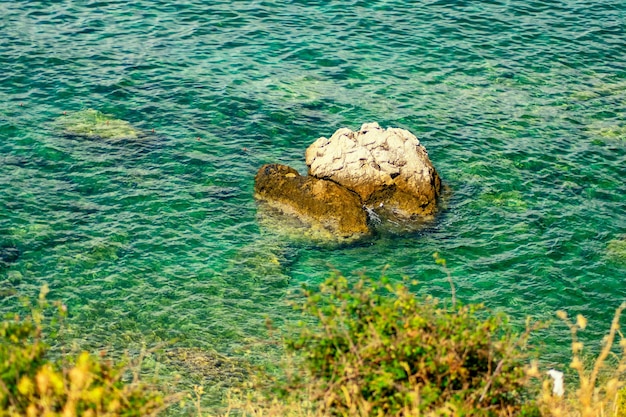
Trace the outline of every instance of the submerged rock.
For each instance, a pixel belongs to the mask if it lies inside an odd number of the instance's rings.
[[[437,209],[437,201],[441,188],[441,181],[427,154],[426,150],[415,136],[406,130],[398,128],[383,129],[376,123],[363,124],[360,130],[356,132],[346,128],[337,130],[329,139],[322,137],[315,141],[306,151],[306,162],[309,167],[309,174],[317,178],[329,179],[357,193],[365,205],[371,208],[381,208],[402,218],[433,215]]]
[[[613,261],[617,263],[622,263],[626,264],[626,235],[624,235],[619,238],[610,241],[607,246],[607,254],[609,258]]]
[[[4,268],[8,268],[12,264],[16,262],[21,257],[21,252],[18,248],[11,244],[5,243],[0,243],[0,270]]]
[[[191,376],[195,379],[203,383],[218,384],[228,386],[234,386],[244,381],[248,373],[244,365],[240,362],[232,358],[210,351],[198,348],[189,348],[179,347],[166,350],[163,358],[168,365]]]
[[[57,120],[65,135],[72,136],[81,137],[89,139],[120,140],[139,140],[147,137],[143,132],[135,128],[127,121],[116,119],[112,116],[93,109],[87,109],[71,114],[65,115]]]
[[[261,239],[250,243],[240,248],[229,260],[222,272],[225,281],[230,282],[235,279],[232,283],[237,287],[237,291],[251,291],[250,296],[259,285],[265,289],[273,288],[281,288],[287,285],[289,281],[289,275],[287,271],[294,255],[293,251],[281,240]],[[251,288],[243,288],[249,283]],[[242,281],[246,282],[245,286]]]
[[[362,207],[362,203],[358,195],[331,181],[316,178],[309,176],[302,176],[294,169],[284,165],[276,164],[269,164],[260,168],[255,178],[255,194],[256,198],[285,213],[297,216],[302,221],[312,228],[321,232],[326,231],[329,235],[344,238],[368,234],[367,216]]]
[[[599,140],[626,141],[626,125],[613,124],[606,122],[597,122],[592,124],[586,129],[589,135],[593,137],[594,139]]]

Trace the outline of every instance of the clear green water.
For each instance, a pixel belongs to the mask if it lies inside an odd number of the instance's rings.
[[[626,4],[623,0],[505,1],[183,1],[60,1],[0,2],[0,310],[11,310],[18,302],[12,291],[34,295],[44,282],[69,306],[72,339],[82,347],[118,349],[176,339],[175,346],[194,347],[254,358],[256,342],[265,337],[265,317],[282,326],[295,315],[286,304],[290,290],[325,279],[330,267],[378,275],[386,264],[392,276],[408,275],[422,282],[421,290],[447,296],[446,277],[433,261],[434,251],[447,259],[461,299],[507,312],[520,322],[527,316],[546,320],[558,309],[587,313],[592,323],[607,324],[613,310],[626,296],[626,259],[608,248],[626,232]],[[254,173],[263,163],[282,162],[305,172],[304,149],[319,136],[329,136],[339,127],[356,128],[367,121],[409,129],[421,139],[452,196],[433,228],[408,236],[381,236],[358,245],[326,247],[283,241],[258,227],[252,194]],[[69,138],[54,123],[63,114],[89,108],[100,110],[155,134],[141,144]],[[563,328],[554,327],[546,333],[547,344],[557,344],[567,336]]]

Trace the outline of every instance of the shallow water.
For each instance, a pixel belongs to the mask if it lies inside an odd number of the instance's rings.
[[[64,300],[69,309],[70,340],[84,348],[111,347],[115,350],[163,341],[179,346],[204,348],[258,361],[254,346],[264,337],[266,316],[280,327],[295,317],[285,300],[303,283],[319,283],[333,266],[347,273],[364,270],[377,277],[388,264],[388,275],[414,277],[422,283],[419,291],[448,296],[447,278],[431,257],[435,251],[447,259],[460,299],[510,313],[516,321],[551,318],[556,309],[585,313],[593,324],[607,326],[613,310],[626,296],[626,259],[606,249],[626,233],[626,5],[623,0],[505,1],[345,1],[339,6],[319,1],[185,1],[175,5],[160,1],[106,1],[79,3],[66,0],[53,2],[0,2],[0,261],[1,311],[15,308],[18,294],[35,294],[45,281],[51,286],[51,298]],[[408,129],[420,138],[451,194],[446,209],[431,228],[408,236],[383,235],[359,244],[327,247],[283,240],[258,226],[252,193],[254,173],[263,163],[282,162],[305,172],[304,149],[317,138],[370,121]],[[140,143],[97,141],[64,136],[55,121],[64,114],[94,108],[127,121],[150,135]],[[565,327],[555,326],[544,335],[549,346],[567,339]]]

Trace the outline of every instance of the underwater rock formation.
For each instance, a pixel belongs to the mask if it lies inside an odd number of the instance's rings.
[[[326,230],[333,235],[340,237],[350,237],[369,233],[366,214],[362,207],[361,199],[354,193],[334,182],[315,178],[310,176],[302,176],[294,169],[284,165],[275,164],[261,166],[255,178],[255,195],[258,199],[266,202],[271,206],[289,214],[295,215],[313,228]]]
[[[7,268],[18,260],[21,254],[21,252],[18,248],[11,244],[5,243],[0,243],[0,270]]]
[[[90,139],[101,139],[114,141],[123,140],[139,140],[147,137],[143,132],[135,128],[127,121],[116,119],[114,117],[93,109],[87,109],[75,113],[62,116],[57,120],[57,124],[61,127],[64,135],[80,137]]]
[[[621,238],[614,239],[609,242],[607,246],[607,254],[610,260],[614,261],[613,262],[626,264],[626,234],[619,237]]]
[[[184,373],[201,383],[218,384],[228,386],[233,386],[241,383],[248,376],[248,372],[243,363],[213,351],[196,348],[175,347],[166,350],[163,358],[165,363],[176,370]]]
[[[292,215],[313,228],[326,231],[331,238],[356,238],[370,234],[372,229],[394,225],[389,229],[413,231],[432,219],[438,208],[438,202],[441,192],[441,181],[429,158],[426,150],[415,136],[406,130],[397,128],[382,129],[377,123],[364,124],[356,133],[346,128],[337,130],[329,139],[321,137],[307,148],[305,158],[309,168],[307,176],[302,176],[294,169],[284,165],[272,164],[261,167],[255,178],[255,197],[283,213]]]

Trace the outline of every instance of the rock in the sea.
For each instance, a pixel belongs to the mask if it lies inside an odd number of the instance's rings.
[[[364,124],[356,133],[346,128],[340,129],[329,139],[323,137],[314,142],[306,151],[306,162],[309,167],[308,176],[302,176],[295,170],[287,166],[274,164],[262,166],[255,177],[255,194],[258,199],[268,203],[259,205],[259,213],[268,213],[259,218],[277,220],[265,223],[278,225],[280,230],[286,229],[297,230],[303,235],[314,240],[338,237],[351,239],[370,234],[371,230],[394,233],[413,232],[421,229],[432,221],[439,205],[441,190],[441,181],[424,148],[416,137],[406,130],[397,128],[382,129],[377,123]],[[296,223],[306,225],[309,229],[303,233],[299,226],[293,227],[293,219],[299,219]],[[284,212],[295,216],[283,216]]]
[[[0,242],[0,270],[7,268],[18,260],[21,254],[20,250],[12,244],[8,243]]]
[[[248,374],[248,371],[242,362],[217,353],[217,352],[205,350],[198,348],[175,347],[165,351],[163,357],[165,364],[201,383],[217,384],[227,386],[234,386],[244,381]]]
[[[81,137],[89,139],[102,139],[114,141],[121,140],[135,140],[147,137],[143,132],[135,128],[127,121],[116,119],[114,117],[93,109],[87,109],[72,114],[68,114],[60,117],[57,122],[61,127],[65,135],[72,136]]]
[[[369,233],[367,222],[367,216],[359,196],[334,182],[309,176],[302,176],[294,169],[284,165],[276,164],[269,164],[261,167],[255,178],[255,194],[256,198],[285,213],[295,216],[313,228],[339,238],[358,237]]]
[[[626,235],[622,235],[621,237],[610,241],[607,246],[607,254],[609,258],[613,261],[617,263],[621,263],[626,264]]]
[[[306,149],[306,163],[309,168],[309,175],[321,179],[331,180],[357,193],[366,206],[380,212],[400,218],[415,218],[434,214],[437,209],[437,201],[441,188],[441,181],[427,154],[426,150],[415,136],[406,130],[398,128],[383,129],[376,123],[362,124],[361,130],[355,132],[347,128],[338,129],[330,138],[321,137]]]

